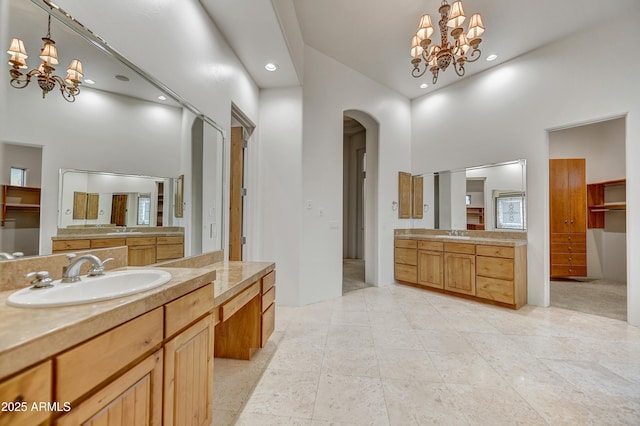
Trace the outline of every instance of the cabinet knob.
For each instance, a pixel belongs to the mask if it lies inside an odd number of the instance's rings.
[[[574,220],[571,220],[572,225],[574,222]]]
[[[565,220],[564,223],[567,224],[568,222],[568,220]]]
[[[568,240],[571,241],[571,236],[570,237],[569,235]]]

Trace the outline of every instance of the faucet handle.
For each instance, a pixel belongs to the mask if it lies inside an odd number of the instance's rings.
[[[104,270],[104,265],[106,262],[114,260],[114,258],[108,258],[102,261],[100,266],[91,265],[91,266],[88,272],[88,276],[97,276],[104,275],[105,269]]]
[[[30,272],[23,276],[26,278],[30,278],[34,276],[36,278],[30,282],[33,284],[33,288],[45,288],[53,286],[53,281],[50,277],[48,271],[40,271],[36,272]]]
[[[68,253],[67,255],[66,253],[66,258],[71,262],[77,255],[76,253]]]

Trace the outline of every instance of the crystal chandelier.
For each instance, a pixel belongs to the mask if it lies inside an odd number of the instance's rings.
[[[463,9],[462,2],[458,0],[449,5],[446,0],[443,0],[439,9],[441,17],[439,23],[441,45],[431,45],[432,41],[429,37],[433,34],[434,30],[430,15],[426,14],[421,17],[419,27],[411,42],[411,52],[413,68],[412,73],[413,77],[418,78],[425,74],[428,69],[433,75],[432,83],[436,83],[440,71],[444,72],[451,63],[458,76],[463,76],[465,72],[465,63],[477,61],[482,53],[478,47],[482,40],[480,36],[485,31],[480,14],[476,13],[471,16],[467,32],[461,27],[466,18]],[[424,60],[424,69],[420,71],[420,64]],[[448,28],[452,28],[450,34],[452,40],[449,39]],[[471,52],[467,55],[471,48]]]
[[[80,61],[76,59],[72,60],[65,79],[53,74],[55,70],[54,65],[58,64],[57,50],[55,46],[55,42],[50,36],[51,15],[48,16],[48,31],[46,36],[42,38],[44,45],[39,56],[42,62],[37,69],[32,69],[23,74],[22,69],[27,69],[26,58],[28,57],[22,40],[17,38],[12,38],[9,49],[7,52],[10,55],[9,64],[13,67],[9,70],[11,77],[10,85],[15,88],[21,89],[28,86],[32,77],[36,77],[38,84],[42,90],[43,98],[58,85],[63,98],[69,102],[74,102],[76,97],[79,93],[80,80],[83,76],[82,65]]]

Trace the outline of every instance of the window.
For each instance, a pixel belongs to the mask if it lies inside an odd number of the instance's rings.
[[[21,168],[11,167],[10,170],[10,185],[17,186],[26,186],[26,169]]]
[[[496,214],[496,228],[499,229],[526,230],[524,208],[525,198],[523,193],[502,193],[495,198]]]
[[[150,225],[150,214],[151,200],[150,195],[141,195],[138,199],[138,216],[137,225]]]

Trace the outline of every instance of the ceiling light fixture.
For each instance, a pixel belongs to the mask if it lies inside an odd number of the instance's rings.
[[[165,96],[161,95],[157,97],[159,98],[158,99],[162,101],[166,100],[167,98]]]
[[[495,54],[493,54],[489,55],[486,59],[486,61],[493,61],[499,57]]]
[[[265,65],[265,69],[268,71],[272,72],[277,70],[277,65],[273,63],[268,63]]]
[[[51,15],[48,16],[48,28],[47,35],[42,38],[44,45],[39,56],[42,62],[37,69],[32,69],[24,74],[19,70],[28,68],[26,61],[28,57],[22,40],[17,38],[12,38],[7,52],[10,56],[9,63],[12,67],[9,71],[11,76],[10,85],[15,88],[20,89],[27,87],[30,82],[32,77],[36,77],[38,84],[42,90],[43,98],[59,84],[62,97],[69,102],[74,102],[76,97],[80,91],[79,87],[83,76],[82,64],[79,60],[73,59],[67,71],[67,74],[65,79],[53,74],[55,70],[54,65],[58,64],[57,50],[55,46],[55,42],[51,37],[50,31],[51,21]]]
[[[90,79],[84,79],[84,83],[91,85],[94,85],[95,83],[95,81]]]
[[[419,27],[411,42],[411,52],[413,68],[412,73],[413,77],[418,78],[425,74],[427,70],[431,71],[433,84],[435,85],[440,71],[444,72],[452,62],[458,76],[465,76],[465,62],[475,62],[482,54],[478,47],[482,40],[480,36],[485,31],[480,14],[476,13],[471,16],[467,33],[461,27],[466,18],[463,9],[462,2],[458,0],[449,5],[446,0],[443,0],[439,9],[441,17],[439,23],[441,45],[431,45],[431,39],[429,38],[434,31],[430,15],[426,14],[421,17]],[[421,72],[419,67],[423,59],[425,63],[424,68]],[[447,27],[451,27],[451,39],[450,41]],[[468,57],[466,53],[471,49]]]
[[[428,88],[428,84],[424,83],[419,86],[419,87],[423,89]]]

